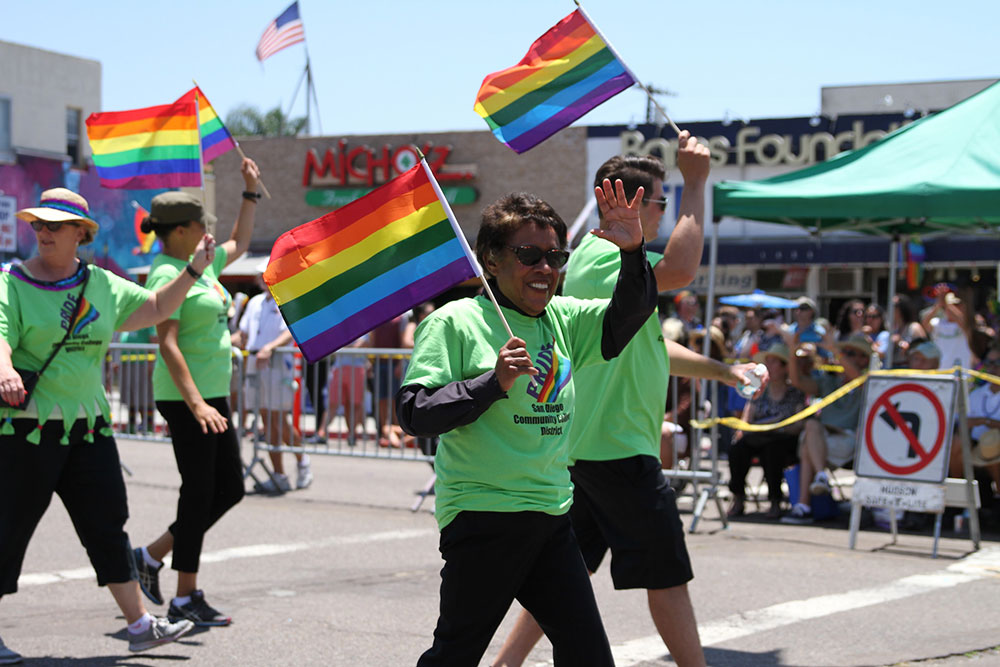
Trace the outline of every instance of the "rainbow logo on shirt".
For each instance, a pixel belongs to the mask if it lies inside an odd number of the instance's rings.
[[[562,389],[569,383],[572,374],[570,360],[556,353],[554,337],[551,343],[544,345],[534,359],[535,365],[544,375],[544,381],[540,383],[537,380],[529,383],[527,393],[541,403],[553,403],[557,400]]]
[[[85,297],[81,297],[81,301],[78,314],[76,318],[71,325],[71,329],[74,335],[78,335],[84,327],[98,319],[100,314],[94,306]]]
[[[213,281],[212,286],[224,304],[228,306],[228,295],[224,288],[223,288],[219,282]]]

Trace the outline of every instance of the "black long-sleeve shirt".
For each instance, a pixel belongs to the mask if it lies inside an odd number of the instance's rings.
[[[496,401],[508,397],[501,387],[494,371],[490,370],[474,378],[449,383],[441,387],[429,388],[418,385],[405,385],[396,393],[396,412],[399,423],[405,432],[418,436],[432,437],[473,422]],[[621,268],[611,301],[603,317],[602,326],[601,353],[604,359],[609,360],[617,357],[656,309],[657,289],[654,275],[647,259],[644,244],[632,252],[621,251]],[[491,281],[491,287],[499,305],[526,315],[499,290],[496,281]]]

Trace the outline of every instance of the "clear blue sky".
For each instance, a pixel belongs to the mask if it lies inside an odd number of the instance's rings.
[[[997,77],[1000,73],[994,49],[1000,18],[1000,3],[995,0],[915,0],[763,1],[587,0],[585,8],[639,78],[677,93],[663,100],[675,120],[717,120],[727,114],[743,118],[811,115],[820,109],[820,86]],[[570,0],[350,0],[300,0],[325,134],[401,133],[486,128],[471,106],[484,75],[517,63],[533,40],[575,7]],[[306,57],[302,45],[292,46],[259,65],[253,51],[264,28],[291,0],[177,0],[157,2],[38,0],[31,2],[5,2],[0,12],[0,39],[98,60],[103,66],[103,110],[121,110],[171,102],[197,80],[223,116],[239,103],[287,109]],[[620,94],[583,118],[585,124],[642,122],[645,111],[644,95],[635,88]],[[304,114],[302,92],[292,115]]]

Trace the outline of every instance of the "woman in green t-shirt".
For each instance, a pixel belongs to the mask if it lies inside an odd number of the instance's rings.
[[[214,257],[214,238],[203,233],[197,242],[187,270],[152,292],[100,268],[86,265],[77,258],[77,246],[90,243],[99,229],[83,197],[62,187],[42,192],[40,206],[19,211],[16,216],[33,227],[38,253],[23,263],[5,263],[0,272],[0,395],[9,407],[0,408],[0,586],[0,596],[15,592],[28,541],[55,492],[60,496],[95,569],[99,586],[106,584],[128,621],[130,650],[144,650],[175,639],[193,627],[190,622],[169,623],[166,619],[151,617],[144,608],[136,581],[129,539],[123,527],[128,516],[126,491],[114,438],[109,427],[110,409],[102,381],[102,364],[114,332],[136,330],[159,323],[175,311],[194,282],[191,273],[203,271]],[[16,369],[42,371],[28,401],[21,374]],[[18,657],[0,641],[0,658],[10,661]]]
[[[176,595],[170,602],[168,619],[189,619],[199,626],[229,625],[231,618],[210,606],[196,584],[204,534],[222,515],[242,499],[244,492],[238,438],[230,417],[231,341],[227,315],[233,299],[218,280],[223,269],[247,251],[252,235],[258,195],[259,169],[252,160],[244,159],[240,168],[245,185],[241,207],[229,240],[220,244],[213,263],[199,277],[182,305],[171,318],[157,326],[160,353],[153,371],[153,391],[157,409],[167,421],[182,482],[175,521],[157,540],[135,551],[140,587],[154,604],[163,604],[158,578],[163,558],[172,551],[172,568],[178,572]],[[146,234],[154,230],[164,249],[152,265],[146,287],[154,287],[182,272],[198,236],[215,223],[215,217],[205,212],[197,199],[179,191],[157,195],[152,202],[150,215],[142,224]]]
[[[613,661],[586,570],[567,515],[573,492],[569,476],[568,429],[574,406],[573,369],[616,357],[654,311],[657,288],[645,254],[639,215],[643,189],[628,203],[620,180],[614,191],[608,179],[595,191],[606,225],[593,233],[621,247],[622,268],[612,301],[554,297],[566,259],[566,226],[550,205],[529,194],[508,195],[485,209],[475,249],[513,336],[508,336],[497,312],[485,297],[458,300],[434,311],[417,329],[412,360],[396,400],[400,426],[413,436],[441,436],[436,456],[436,515],[441,532],[440,549],[445,562],[440,592],[440,614],[432,646],[418,661],[419,666],[477,664],[514,598],[536,617],[552,642],[556,664],[611,665]]]

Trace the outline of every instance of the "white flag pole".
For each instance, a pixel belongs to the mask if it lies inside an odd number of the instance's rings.
[[[442,204],[449,221],[468,259],[474,268],[476,274],[481,281],[489,298],[492,302],[510,338],[515,337],[483,273],[482,269],[469,244],[449,204],[424,157],[421,151],[417,149],[421,165],[431,184],[437,197]]]
[[[672,121],[666,112],[655,99],[651,91],[642,82],[627,65],[618,52],[600,30],[594,22],[589,16],[579,0],[574,0],[582,16],[606,45],[609,50],[620,63],[625,70],[635,82],[647,95],[649,100],[674,131],[679,135],[681,131],[679,127]]]

